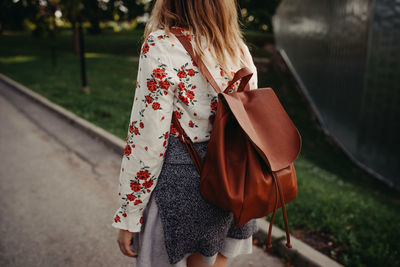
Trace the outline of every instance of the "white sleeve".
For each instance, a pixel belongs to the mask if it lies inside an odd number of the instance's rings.
[[[250,90],[256,89],[258,88],[258,84],[257,69],[255,65],[251,54],[249,50],[247,45],[245,45],[245,51],[247,54],[246,56],[248,57],[251,64],[249,67],[252,71],[253,72],[253,76],[251,78],[249,82]]]
[[[172,68],[165,43],[154,36],[150,35],[143,43],[140,55],[136,89],[127,133],[125,150],[123,154],[119,178],[119,189],[118,195],[120,206],[114,215],[112,226],[116,228],[123,229],[133,232],[140,232],[143,220],[142,216],[151,194],[156,185],[164,161],[173,110],[174,93],[177,87],[172,80]]]

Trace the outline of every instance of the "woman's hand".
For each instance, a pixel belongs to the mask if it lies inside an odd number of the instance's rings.
[[[119,245],[121,252],[125,255],[131,257],[137,257],[138,255],[138,254],[132,251],[130,247],[134,233],[130,232],[127,230],[120,229],[118,235],[117,241]]]

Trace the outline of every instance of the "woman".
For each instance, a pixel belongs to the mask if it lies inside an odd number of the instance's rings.
[[[200,177],[172,120],[173,113],[203,159],[204,159],[217,107],[217,93],[208,83],[189,54],[170,30],[174,28],[183,33],[192,43],[195,53],[200,56],[220,88],[225,89],[236,71],[245,66],[253,70],[254,74],[250,82],[250,89],[257,88],[257,73],[249,51],[242,38],[237,16],[238,8],[235,0],[157,0],[145,29],[145,40],[141,49],[135,95],[119,178],[119,197],[121,205],[115,214],[112,226],[120,229],[117,241],[123,254],[137,258],[136,266],[152,266],[156,267],[171,266],[225,266],[227,258],[252,252],[252,236],[257,229],[254,219],[240,227],[235,227],[232,213],[220,210],[203,199],[200,194]],[[237,89],[238,82],[231,88],[231,92]]]

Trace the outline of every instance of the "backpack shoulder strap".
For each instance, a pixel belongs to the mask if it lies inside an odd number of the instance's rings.
[[[196,56],[194,53],[193,47],[189,40],[181,31],[177,29],[172,27],[170,30],[177,38],[192,58],[195,63],[196,63],[198,67],[201,72],[217,93],[221,93],[221,91],[218,85],[206,66],[200,57]]]

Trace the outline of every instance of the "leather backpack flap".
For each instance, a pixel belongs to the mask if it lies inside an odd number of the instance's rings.
[[[258,89],[229,94],[221,94],[227,104],[242,128],[246,133],[251,141],[255,146],[272,171],[278,171],[289,166],[289,164],[295,161],[299,154],[301,149],[301,137],[299,132],[279,101],[274,91],[270,88],[260,88]]]

